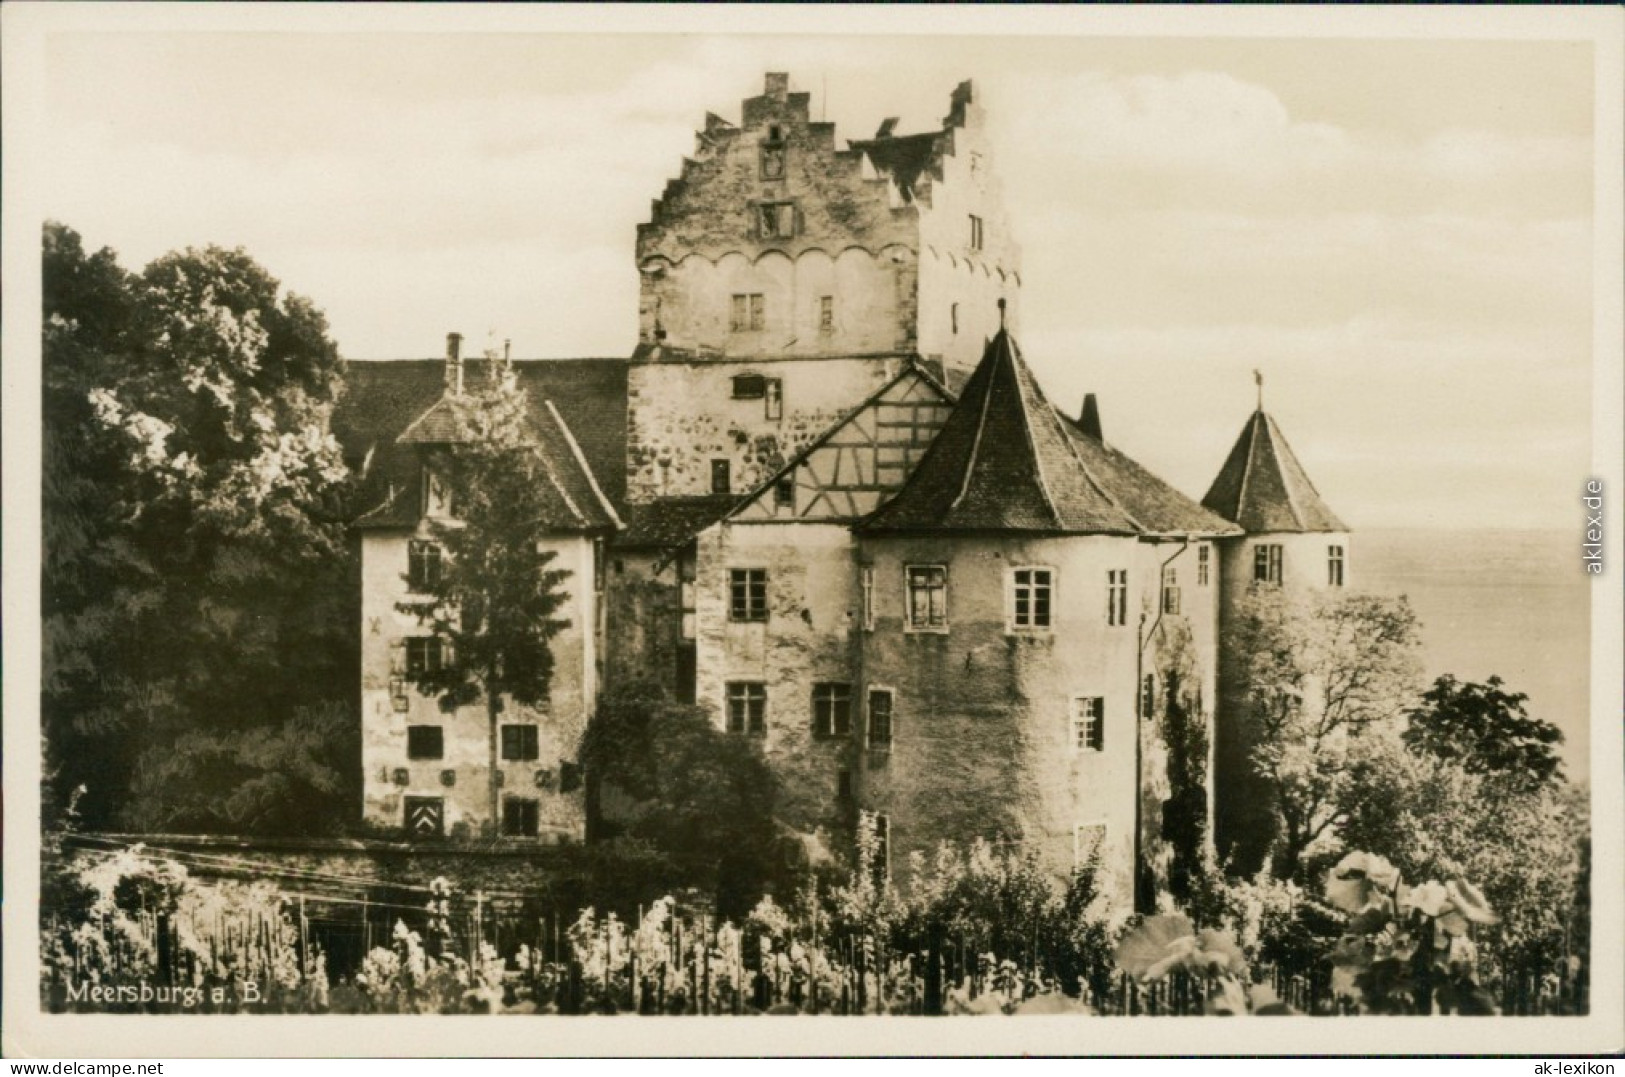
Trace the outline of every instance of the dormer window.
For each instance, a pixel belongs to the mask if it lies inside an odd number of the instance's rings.
[[[424,515],[431,517],[444,518],[454,516],[454,511],[450,489],[442,478],[431,468],[425,466],[423,474]]]

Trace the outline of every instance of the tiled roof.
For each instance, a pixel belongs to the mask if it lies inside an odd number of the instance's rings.
[[[444,410],[436,408],[444,392],[444,359],[349,362],[344,394],[335,410],[332,424],[352,471],[361,476],[359,527],[412,527],[421,517],[421,467],[417,446],[397,440],[415,425],[413,439],[432,440]],[[609,507],[618,511],[625,490],[626,364],[625,359],[514,360],[560,491],[577,507],[566,516],[597,521],[606,511],[590,487],[595,481]],[[483,377],[481,360],[465,361],[465,379]]]
[[[697,534],[726,516],[741,500],[740,494],[722,494],[667,498],[626,506],[621,513],[625,526],[612,543],[619,548],[669,550],[684,545]]]
[[[1002,330],[992,340],[945,425],[901,491],[859,526],[864,531],[990,531],[1055,533],[1137,534],[1145,530],[1091,469],[1080,454],[1066,425],[1044,396],[1008,333]]]
[[[1251,416],[1201,504],[1237,524],[1249,533],[1343,531],[1348,529],[1323,501],[1272,418],[1260,408]]]
[[[1171,486],[1126,455],[1088,432],[1083,420],[1068,419],[1066,425],[1081,459],[1146,533],[1162,535],[1202,534],[1207,535],[1240,534],[1240,529]],[[1099,427],[1098,403],[1094,410],[1094,421]]]

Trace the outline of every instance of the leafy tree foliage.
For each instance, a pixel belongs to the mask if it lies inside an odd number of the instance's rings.
[[[454,518],[429,520],[430,530],[445,555],[439,577],[428,584],[425,598],[400,604],[399,610],[417,616],[448,648],[446,661],[406,675],[424,694],[435,695],[448,710],[485,699],[489,724],[490,820],[500,819],[499,730],[505,700],[532,707],[547,700],[554,669],[550,640],[570,623],[556,616],[569,597],[561,587],[569,573],[549,567],[557,555],[541,547],[548,530],[546,461],[528,426],[528,404],[510,362],[490,359],[485,384],[475,391],[448,395],[457,437],[430,465],[446,494]]]
[[[1584,895],[1582,865],[1590,831],[1585,792],[1560,782],[1530,785],[1517,773],[1471,771],[1461,761],[1411,749],[1398,734],[1368,738],[1355,759],[1343,808],[1342,833],[1347,844],[1386,858],[1408,878],[1455,877],[1479,880],[1489,901],[1502,920],[1483,934],[1484,947],[1504,970],[1548,972],[1559,958],[1584,951],[1572,934]]]
[[[1351,779],[1351,754],[1369,732],[1392,725],[1403,712],[1419,669],[1417,620],[1405,599],[1361,594],[1329,594],[1298,598],[1274,588],[1255,588],[1241,603],[1234,623],[1239,653],[1245,656],[1252,722],[1252,761],[1274,806],[1276,824],[1274,869],[1281,878],[1303,878],[1307,854],[1319,843],[1334,842]]]
[[[1525,693],[1507,693],[1500,678],[1492,675],[1485,684],[1460,682],[1448,674],[1438,678],[1433,687],[1422,696],[1422,705],[1409,711],[1409,724],[1403,735],[1411,750],[1428,753],[1442,760],[1457,761],[1468,773],[1504,775],[1513,784],[1532,788],[1560,778],[1560,762],[1553,749],[1564,740],[1562,732],[1552,723],[1527,715]]]
[[[634,891],[657,885],[696,887],[714,895],[719,914],[743,915],[764,891],[787,888],[788,866],[775,815],[776,785],[772,772],[752,739],[720,731],[702,708],[670,701],[653,684],[633,683],[604,694],[582,740],[579,759],[585,771],[589,802],[589,840],[603,842],[638,870],[623,880]]]
[[[318,708],[351,700],[354,656],[353,566],[342,541],[346,470],[326,423],[344,368],[321,314],[307,301],[288,293],[245,252],[214,247],[165,255],[136,276],[123,270],[110,250],[87,254],[77,233],[50,223],[44,234],[43,714],[49,763],[61,794],[84,785],[83,820],[92,827],[160,817],[188,826],[208,826],[213,809],[196,801],[182,809],[204,776],[179,764],[237,750],[275,727],[292,737]],[[167,781],[133,783],[135,771],[158,767],[170,775]],[[265,759],[248,752],[237,762],[263,777]],[[175,744],[216,747],[177,757]]]

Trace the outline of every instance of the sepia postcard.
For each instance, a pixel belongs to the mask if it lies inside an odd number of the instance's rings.
[[[1620,10],[240,5],[5,5],[6,831],[4,1050],[9,1057],[279,1055],[1569,1054],[1625,1050],[1622,800],[1622,239],[1622,15]]]

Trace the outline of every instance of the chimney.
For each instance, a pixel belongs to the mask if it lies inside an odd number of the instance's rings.
[[[1092,393],[1087,393],[1084,398],[1079,421],[1079,425],[1083,433],[1098,441],[1103,441],[1103,436],[1101,420],[1096,394]]]
[[[764,96],[783,98],[789,93],[789,73],[767,73],[765,77],[765,83]]]
[[[462,394],[463,389],[463,368],[460,351],[462,337],[460,333],[452,332],[447,334],[445,374],[446,391],[454,395]]]

